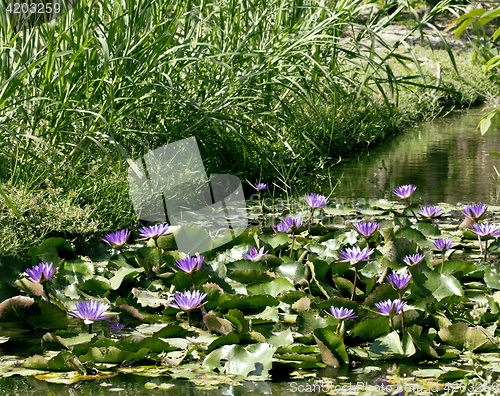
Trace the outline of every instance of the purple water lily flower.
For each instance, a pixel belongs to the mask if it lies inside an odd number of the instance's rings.
[[[402,259],[407,265],[412,266],[417,266],[425,257],[424,255],[420,254],[415,254],[411,255],[408,255],[402,258]]]
[[[284,232],[286,233],[290,231],[291,229],[290,227],[283,222],[279,222],[275,229],[273,225],[272,227],[275,232]]]
[[[111,318],[102,316],[105,312],[111,305],[95,300],[91,300],[89,301],[77,301],[76,306],[78,312],[70,311],[69,314],[77,318],[84,320],[84,324],[90,325],[96,321],[103,320]]]
[[[452,246],[453,242],[451,238],[441,238],[434,241],[434,242],[437,249],[443,252],[450,249]]]
[[[190,291],[186,291],[180,294],[176,292],[174,295],[174,302],[167,304],[173,308],[180,309],[186,311],[191,311],[191,310],[202,306],[208,302],[208,301],[203,302],[203,300],[207,294],[196,290],[192,292]]]
[[[267,184],[263,183],[254,183],[254,187],[255,187],[257,191],[259,191],[263,190],[267,188]]]
[[[441,212],[441,208],[437,207],[423,206],[425,207],[421,207],[418,212],[421,216],[428,218],[434,218],[438,217],[442,214]]]
[[[293,228],[294,226],[297,228],[299,228],[301,226],[302,222],[302,217],[298,216],[296,217],[292,217],[284,218],[283,221],[289,228]]]
[[[399,197],[400,198],[404,199],[408,199],[413,193],[416,189],[417,187],[414,185],[408,184],[410,185],[403,185],[393,190],[393,193]]]
[[[157,238],[160,236],[167,234],[168,228],[169,228],[169,224],[157,224],[159,225],[147,226],[149,227],[144,227],[138,230],[143,238],[137,239],[137,241],[144,240],[151,238]]]
[[[487,207],[488,206],[484,204],[481,204],[477,205],[472,205],[466,206],[463,210],[464,215],[474,221],[478,220],[483,216],[486,211]]]
[[[305,196],[305,200],[309,207],[312,208],[320,208],[326,205],[328,202],[325,197],[325,196],[318,194],[307,194],[306,192]]]
[[[31,281],[42,284],[46,282],[56,274],[59,270],[60,266],[53,270],[53,263],[43,263],[43,262],[29,269],[24,270],[29,277]]]
[[[200,270],[204,259],[204,256],[199,255],[201,256],[190,257],[192,256],[187,256],[186,258],[177,260],[175,264],[179,269],[188,274],[192,274],[195,272]]]
[[[482,237],[491,235],[491,236],[495,237],[500,235],[500,229],[497,225],[490,223],[476,223],[472,225],[475,230],[472,231],[472,232]]]
[[[246,253],[242,255],[245,259],[250,260],[252,260],[256,258],[261,255],[268,253],[268,251],[264,252],[264,247],[260,247],[262,248],[258,251],[257,250],[254,246],[249,249],[249,253],[247,255]]]
[[[337,320],[341,320],[357,318],[358,316],[354,315],[354,312],[355,313],[353,309],[349,309],[342,307],[339,308],[331,306],[330,310],[332,314]]]
[[[381,223],[373,222],[358,222],[354,224],[354,226],[358,232],[360,234],[367,239],[374,235],[380,228],[381,227]]]
[[[390,318],[394,317],[396,315],[402,311],[404,306],[406,305],[406,302],[402,302],[399,298],[392,301],[389,298],[388,300],[377,303],[375,303],[376,307],[380,310],[380,312],[372,311],[380,315],[387,316]]]
[[[107,234],[105,235],[105,239],[101,239],[109,245],[114,248],[119,248],[123,246],[127,241],[131,233],[127,228],[126,230],[116,231],[118,232]]]
[[[374,249],[366,247],[362,250],[357,246],[351,248],[347,248],[339,252],[339,257],[343,259],[337,262],[348,262],[352,265],[356,264],[361,261],[370,261],[369,257],[374,251]]]
[[[403,273],[397,274],[399,273],[395,273],[391,274],[386,277],[394,289],[396,289],[403,290],[408,284],[411,279],[411,274]]]

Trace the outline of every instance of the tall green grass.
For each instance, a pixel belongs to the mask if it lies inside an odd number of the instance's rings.
[[[204,149],[204,156],[210,170],[223,170],[250,174],[278,149],[281,155],[293,157],[299,153],[306,164],[317,157],[328,157],[335,128],[335,115],[341,100],[363,98],[369,103],[375,92],[382,96],[387,111],[392,111],[399,86],[408,82],[396,79],[386,61],[396,56],[393,52],[382,58],[374,50],[375,41],[387,47],[377,36],[377,32],[397,16],[402,7],[387,16],[382,10],[369,14],[367,22],[357,23],[360,12],[371,7],[360,0],[328,1],[248,0],[172,1],[165,0],[125,1],[109,0],[98,2],[81,2],[58,20],[15,35],[4,25],[1,33],[0,108],[1,114],[2,152],[8,160],[69,162],[73,164],[93,158],[107,164],[120,155],[128,159],[159,145],[188,136],[196,136]],[[325,101],[332,103],[330,121],[318,108]],[[307,119],[308,131],[295,123],[296,119]]]

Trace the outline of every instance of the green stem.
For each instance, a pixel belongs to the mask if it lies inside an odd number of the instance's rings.
[[[391,329],[394,330],[394,317],[391,317],[390,319],[391,325]]]
[[[480,235],[478,235],[478,240],[480,249],[480,253],[483,254],[481,239]]]
[[[190,327],[191,326],[190,319],[190,311],[188,310],[189,311],[185,311],[187,312],[188,322],[188,326]]]
[[[355,291],[356,287],[357,275],[357,271],[358,263],[356,263],[355,266],[355,276],[354,280],[353,289],[351,297],[351,301],[354,301]]]
[[[412,208],[407,198],[405,200],[407,204],[407,205],[410,209],[417,222],[418,222],[418,218]]]
[[[405,328],[404,313],[403,309],[402,308],[401,312],[402,326],[402,333],[404,336],[405,332]],[[401,302],[403,301],[402,298],[401,292],[402,291],[398,290],[399,298]]]
[[[484,256],[484,260],[486,263],[487,257],[488,241],[486,238],[485,243]]]
[[[50,304],[49,292],[48,291],[47,282],[42,283],[45,294],[47,298],[47,300]]]
[[[443,273],[444,265],[445,257],[445,253],[443,249],[442,254],[442,267],[440,273],[441,274]]]
[[[306,225],[310,225],[310,223],[312,220],[314,212],[314,208],[311,208],[311,212],[309,217],[306,223]]]
[[[294,245],[294,233],[292,230],[292,241],[290,255],[290,260],[292,257]]]
[[[89,326],[89,334],[92,334],[92,324],[94,323],[90,323]]]

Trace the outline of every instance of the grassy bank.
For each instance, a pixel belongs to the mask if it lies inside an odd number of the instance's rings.
[[[381,7],[359,24],[361,12],[369,6],[360,1],[331,2],[245,1],[175,2],[161,0],[137,2],[100,1],[95,8],[83,3],[55,22],[16,34],[4,27],[1,33],[0,108],[0,184],[11,204],[0,198],[0,251],[23,251],[49,235],[62,235],[80,244],[102,231],[137,226],[128,194],[127,176],[128,162],[159,146],[191,136],[197,137],[208,173],[232,173],[244,180],[275,179],[290,169],[301,178],[344,156],[367,148],[389,135],[400,132],[417,121],[432,118],[454,107],[469,106],[482,100],[478,91],[498,95],[499,85],[470,62],[466,54],[456,53],[458,77],[446,52],[415,48],[416,58],[400,50],[386,57],[369,50],[371,40],[385,46],[375,33],[393,21]],[[440,78],[437,84],[437,62],[440,66]]]

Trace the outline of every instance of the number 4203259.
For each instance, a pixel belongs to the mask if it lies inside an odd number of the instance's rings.
[[[16,14],[52,14],[52,12],[58,14],[61,7],[60,3],[56,2],[53,3],[49,2],[18,3],[10,2],[6,9],[7,13]]]

